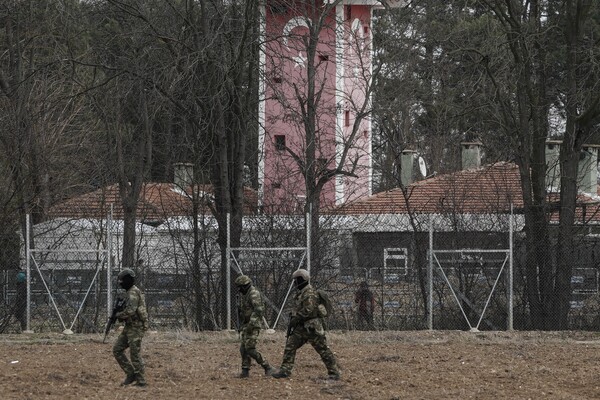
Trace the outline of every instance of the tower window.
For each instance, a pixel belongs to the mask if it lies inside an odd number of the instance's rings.
[[[285,135],[276,135],[274,136],[275,140],[275,149],[278,151],[284,151],[286,148],[286,139]]]
[[[344,125],[345,127],[349,127],[350,125],[350,111],[345,111],[344,121]]]
[[[363,32],[366,37],[369,33],[369,28],[368,26],[364,26],[363,28]]]
[[[329,60],[329,55],[321,54],[323,55],[319,55],[319,60],[323,62]]]

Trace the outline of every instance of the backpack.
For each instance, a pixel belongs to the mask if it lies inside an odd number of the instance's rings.
[[[330,317],[333,313],[334,309],[333,308],[333,304],[330,299],[328,293],[323,290],[319,289],[317,291],[319,304],[317,313],[319,318]]]

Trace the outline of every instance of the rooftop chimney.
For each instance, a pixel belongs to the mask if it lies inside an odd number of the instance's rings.
[[[579,159],[577,177],[578,190],[592,196],[597,196],[597,187],[598,171],[597,167],[598,161],[598,151],[599,145],[583,145]],[[549,192],[558,192],[560,189],[561,172],[559,159],[561,140],[550,140],[546,142],[546,165],[547,169],[546,176],[546,185]]]
[[[560,178],[561,174],[559,158],[560,149],[561,141],[557,140],[548,140],[546,143],[545,155],[546,163],[546,175],[545,182],[548,192],[558,192],[560,187]]]
[[[589,195],[597,196],[597,188],[598,170],[597,166],[598,162],[598,149],[600,146],[596,145],[584,145],[581,151],[578,167],[578,182],[579,190]]]
[[[415,178],[414,164],[417,156],[417,152],[413,150],[407,150],[402,150],[401,157],[401,172],[400,178],[402,186],[407,186],[414,182]]]
[[[480,168],[481,164],[481,148],[482,144],[479,142],[464,142],[460,144],[462,149],[461,155],[462,161],[462,168],[463,170]]]
[[[173,165],[174,169],[174,184],[175,188],[184,190],[188,187],[192,185],[193,181],[193,163],[176,163]]]

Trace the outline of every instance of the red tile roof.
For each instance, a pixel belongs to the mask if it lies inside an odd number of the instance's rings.
[[[501,162],[477,169],[465,170],[433,177],[409,185],[404,194],[400,187],[379,193],[368,198],[351,202],[337,208],[333,213],[347,215],[407,214],[409,209],[414,214],[441,213],[474,214],[501,213],[510,212],[511,203],[516,211],[524,207],[518,167],[513,163]],[[191,188],[184,193],[171,183],[146,183],[143,188],[138,206],[138,221],[162,221],[169,217],[192,215]],[[71,218],[105,218],[113,204],[113,219],[123,219],[123,212],[117,184],[72,198],[51,208],[48,216]],[[579,205],[576,214],[577,220],[600,222],[600,206],[599,197],[593,197],[580,194],[578,198]],[[255,215],[257,208],[257,192],[253,189],[245,187],[244,215]],[[212,192],[212,185],[200,185],[195,188],[199,196],[210,196]],[[551,194],[548,198],[548,202],[559,202],[558,194]],[[206,204],[199,213],[210,213]],[[558,221],[558,213],[553,213],[552,220]]]
[[[475,213],[495,212],[502,210],[510,209],[511,202],[517,207],[522,207],[522,195],[517,166],[510,163],[498,163],[484,168],[458,171],[454,173],[441,175],[426,179],[407,186],[405,194],[400,188],[396,188],[376,194],[366,199],[353,202],[340,207],[344,214],[362,214],[405,213],[409,211],[417,213],[439,213],[446,212]]]
[[[503,213],[510,212],[511,205],[517,210],[523,208],[523,199],[518,168],[515,163],[500,162],[477,169],[463,170],[426,179],[409,185],[404,194],[400,187],[376,194],[368,198],[352,202],[339,207],[337,212],[347,215],[386,214],[406,214],[409,210],[414,213],[453,213],[464,214]],[[597,198],[580,194],[577,199],[580,204],[577,214],[579,220],[595,220],[600,221],[600,209]],[[551,194],[548,199],[551,203],[559,200],[557,194]],[[557,215],[553,215],[553,219],[557,220]]]
[[[137,216],[140,221],[161,221],[169,217],[192,215],[191,187],[184,192],[174,187],[173,183],[148,183],[143,186],[137,210]],[[114,219],[123,219],[123,209],[117,184],[103,188],[69,199],[52,207],[49,212],[49,216],[53,217],[78,218],[106,218],[112,203]],[[257,195],[255,190],[250,188],[244,188],[244,214],[247,215],[256,213]],[[213,190],[212,185],[199,185],[194,188],[197,196],[203,196],[208,200],[212,195]],[[210,213],[208,207],[205,202],[200,213]]]

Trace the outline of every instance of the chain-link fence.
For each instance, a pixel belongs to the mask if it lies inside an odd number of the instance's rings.
[[[293,294],[291,275],[297,268],[310,268],[313,286],[328,291],[336,310],[327,323],[331,329],[375,329],[379,330],[454,329],[502,330],[509,329],[532,329],[531,291],[527,278],[531,268],[522,216],[513,217],[514,236],[510,230],[511,215],[501,214],[457,219],[456,215],[386,216],[322,216],[319,227],[307,233],[305,216],[274,216],[248,217],[244,219],[240,247],[230,249],[229,267],[222,260],[215,221],[208,217],[193,227],[187,219],[172,220],[158,226],[138,225],[136,234],[137,284],[145,292],[152,329],[218,330],[236,326],[236,290],[232,285],[228,303],[226,283],[233,281],[240,271],[251,277],[267,302],[266,323],[270,328],[285,329],[290,298]],[[57,219],[32,226],[33,248],[30,255],[30,328],[35,331],[101,332],[115,295],[123,237],[122,221]],[[571,257],[573,261],[570,298],[569,327],[573,329],[599,329],[598,311],[600,304],[598,293],[598,237],[587,232],[577,236]],[[15,236],[6,247],[21,247],[21,257],[14,251],[5,257],[7,266],[1,274],[2,301],[0,312],[0,329],[4,332],[19,332],[17,266],[27,267],[27,259],[22,240]],[[308,234],[315,235],[309,248]]]
[[[510,216],[488,216],[495,221],[469,218],[459,221],[443,215],[422,215],[407,219],[403,216],[367,216],[357,220],[351,229],[340,235],[340,266],[333,292],[340,311],[332,326],[350,329],[501,329],[508,328],[507,284],[510,262]],[[370,299],[374,299],[371,317]],[[430,287],[428,277],[430,273],[432,278]]]

